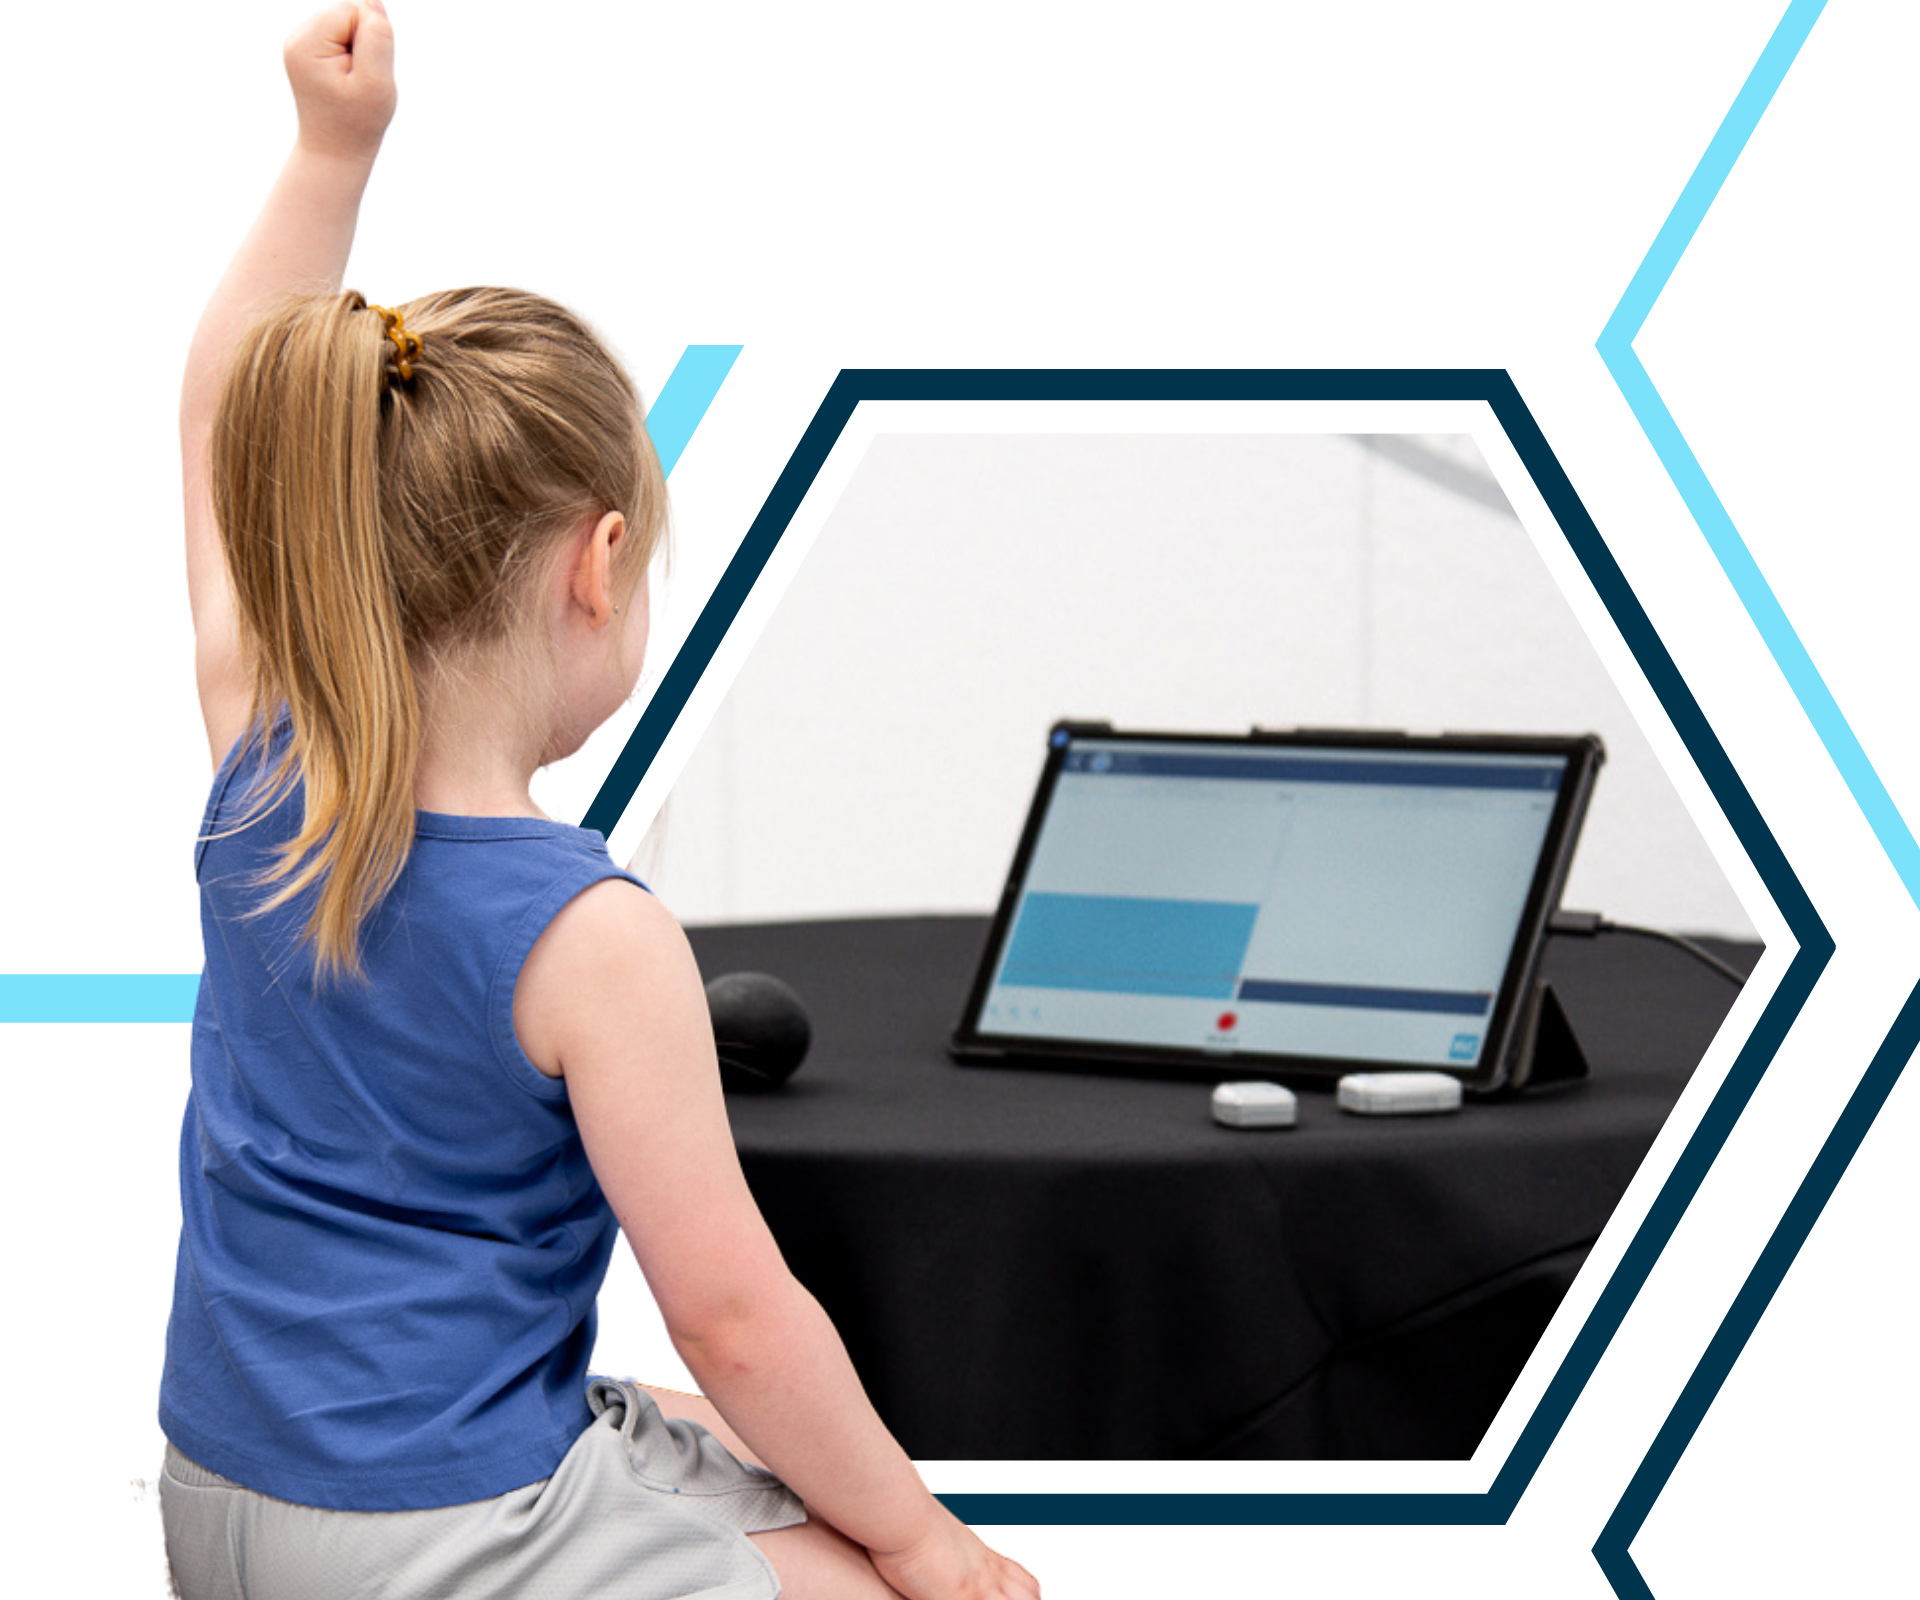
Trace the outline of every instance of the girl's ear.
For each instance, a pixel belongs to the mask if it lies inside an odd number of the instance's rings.
[[[589,625],[597,629],[605,626],[613,618],[613,593],[611,571],[614,553],[626,535],[626,524],[622,513],[614,511],[600,517],[577,547],[573,558],[569,592],[572,599],[586,614]]]

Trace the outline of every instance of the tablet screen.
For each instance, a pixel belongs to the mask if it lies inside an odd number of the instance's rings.
[[[1078,735],[1061,728],[1002,914],[970,1017],[974,1037],[1012,1044],[1065,1040],[1143,1049],[1445,1068],[1471,1074],[1483,1065],[1500,998],[1538,893],[1573,752],[1384,743],[1374,747]]]

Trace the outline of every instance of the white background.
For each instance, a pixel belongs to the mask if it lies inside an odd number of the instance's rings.
[[[1589,1548],[1920,967],[1914,911],[1601,363],[1592,344],[1779,17],[1780,4],[1229,6],[700,6],[397,4],[403,95],[349,280],[386,302],[459,282],[524,282],[587,310],[654,394],[687,342],[743,342],[746,351],[675,475],[682,587],[658,629],[671,645],[841,365],[1495,366],[1509,370],[1839,943],[1838,955],[1509,1525],[1496,1529],[999,1530],[993,1537],[1061,1595],[1258,1592],[1604,1595]],[[10,22],[7,403],[8,579],[0,591],[9,840],[0,971],[179,972],[198,965],[189,845],[205,787],[177,533],[174,394],[192,320],[292,135],[276,52],[299,7],[211,0],[197,7],[33,8]],[[1908,571],[1916,521],[1895,472],[1912,453],[1910,6],[1833,0],[1649,322],[1638,349],[1897,803],[1920,815]],[[173,1137],[186,1080],[183,1027],[10,1027],[0,1037],[11,1095],[8,1560],[34,1592],[159,1594],[153,1402],[171,1266]],[[1915,1110],[1898,1088],[1635,1547],[1658,1596],[1885,1591],[1898,1581],[1905,1439],[1920,1417],[1908,1353]],[[1755,927],[1774,947],[1595,1257],[1614,1259],[1788,956],[1780,926],[1599,611],[1486,438],[1479,443],[1725,882],[1697,925]],[[1205,1487],[1484,1487],[1599,1283],[1587,1274],[1478,1460],[1468,1466],[1226,1468]],[[947,1469],[936,1487],[1187,1487],[1171,1472],[1067,1466]],[[888,566],[883,604],[909,616],[939,612],[958,556]],[[1471,421],[1311,419],[1299,431],[1474,432]],[[738,640],[692,711],[703,722],[740,659]],[[1192,562],[1171,538],[1144,577],[1154,587]],[[1298,597],[1316,628],[1344,601]]]

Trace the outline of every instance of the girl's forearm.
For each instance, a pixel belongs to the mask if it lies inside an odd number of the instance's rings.
[[[675,1334],[676,1348],[706,1395],[759,1458],[824,1519],[869,1550],[891,1552],[914,1546],[946,1517],[910,1461],[873,1410],[836,1330],[812,1296],[790,1277],[783,1291],[762,1297],[705,1336]]]

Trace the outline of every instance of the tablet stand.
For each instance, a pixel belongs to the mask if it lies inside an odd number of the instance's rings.
[[[1512,1064],[1505,1081],[1496,1092],[1517,1093],[1570,1086],[1589,1077],[1589,1064],[1551,982],[1536,981],[1532,997],[1519,1021]]]

